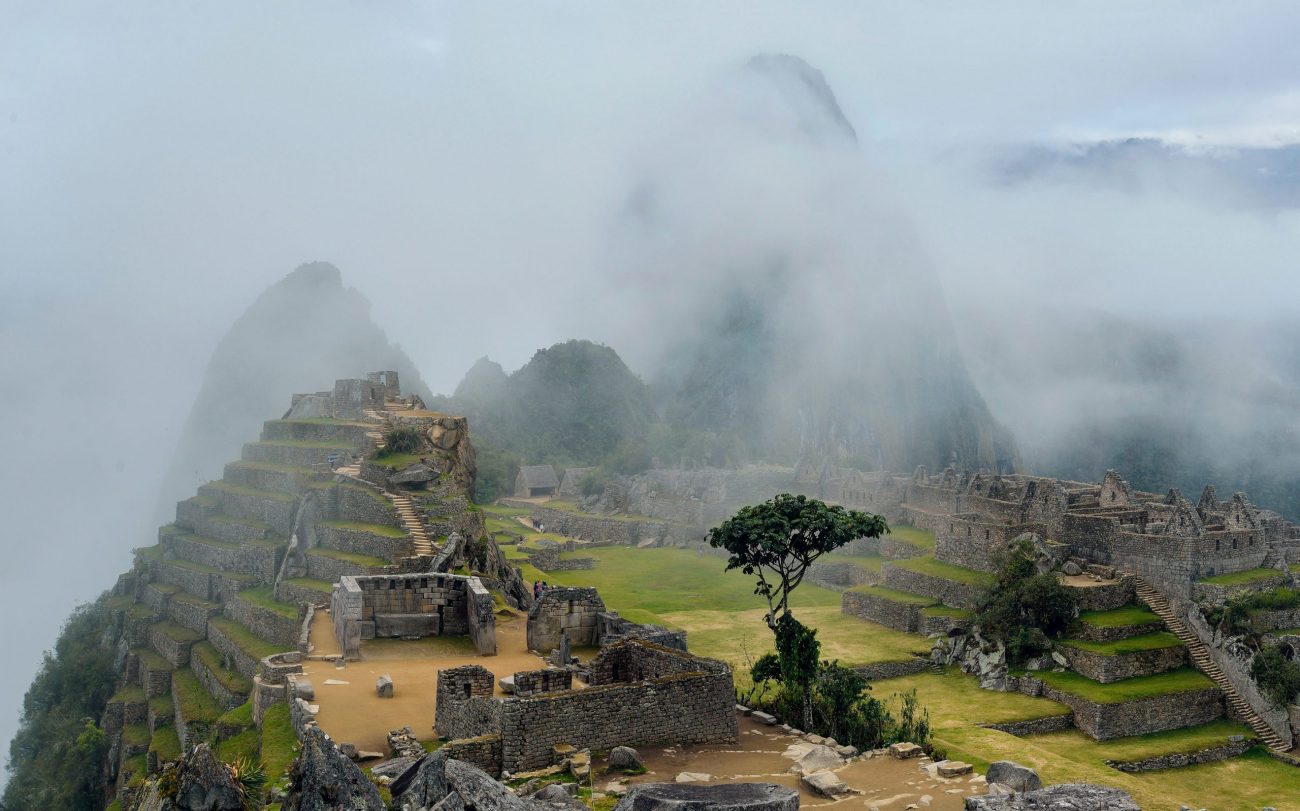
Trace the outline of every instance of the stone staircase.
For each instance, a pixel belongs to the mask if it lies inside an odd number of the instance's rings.
[[[1223,692],[1228,705],[1233,715],[1247,723],[1266,745],[1275,752],[1287,753],[1287,745],[1241,696],[1226,675],[1212,658],[1203,642],[1176,614],[1164,596],[1141,577],[1135,577],[1135,588],[1137,596],[1161,618],[1169,629],[1186,645],[1193,666],[1208,676]]]
[[[436,552],[431,538],[412,500],[405,493],[395,492],[386,493],[396,508],[404,529],[412,539],[412,556],[431,556]]]

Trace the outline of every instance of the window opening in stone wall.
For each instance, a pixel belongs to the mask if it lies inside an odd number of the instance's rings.
[[[1235,537],[1232,541],[1232,547],[1234,550],[1238,548],[1238,543],[1236,538]]]
[[[1217,539],[1215,541],[1215,546],[1216,552],[1221,550],[1221,541]]]
[[[466,699],[472,697],[472,687],[471,683],[467,682],[464,685],[464,693]]]

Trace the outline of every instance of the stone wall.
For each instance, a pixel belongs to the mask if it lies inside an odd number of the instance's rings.
[[[179,593],[172,596],[167,605],[166,614],[176,622],[184,627],[202,634],[206,634],[207,622],[211,617],[220,615],[221,607],[219,603],[209,602],[185,593]]]
[[[248,679],[253,679],[257,672],[258,660],[247,653],[232,639],[225,634],[218,625],[210,622],[207,634],[208,640],[230,663],[232,668]]]
[[[704,531],[659,520],[603,517],[595,514],[582,514],[540,506],[532,506],[532,517],[540,521],[548,531],[571,537],[597,541],[606,541],[618,545],[637,545],[645,541],[664,546],[679,545],[701,540]]]
[[[823,559],[816,562],[808,569],[807,577],[809,581],[826,588],[839,591],[859,585],[878,585],[883,578],[880,574],[855,564]]]
[[[556,587],[546,590],[530,609],[527,621],[527,644],[529,649],[544,654],[559,647],[561,631],[567,635],[571,644],[575,646],[592,646],[598,644],[598,615],[605,611],[605,606],[595,588]]]
[[[884,583],[887,587],[901,591],[930,597],[948,606],[970,610],[974,609],[980,592],[979,586],[913,571],[886,563],[882,567]]]
[[[1182,645],[1166,648],[1105,655],[1062,644],[1059,648],[1073,670],[1097,682],[1109,683],[1139,676],[1153,675],[1182,667],[1187,661],[1187,649]]]
[[[1013,722],[980,724],[981,727],[1000,731],[1020,737],[1025,737],[1040,734],[1063,731],[1075,728],[1072,711],[1061,715],[1054,715],[1043,718],[1024,721]]]
[[[569,669],[551,667],[538,670],[523,671],[513,674],[514,690],[513,694],[517,696],[526,696],[543,693],[572,689],[572,673]]]
[[[247,695],[234,692],[226,688],[223,682],[209,668],[201,656],[192,653],[190,659],[190,668],[209,694],[226,710],[232,709],[244,703],[247,699]]]
[[[357,577],[343,576],[334,587],[331,599],[331,612],[336,635],[346,657],[352,659],[360,657],[360,640],[380,637],[447,635],[470,635],[480,653],[491,655],[496,653],[495,620],[491,596],[477,578],[452,574],[424,573]]]
[[[395,508],[378,488],[349,481],[337,483],[332,489],[330,503],[332,517],[338,521],[393,526],[400,526],[400,521]]]
[[[286,649],[297,648],[300,630],[299,617],[289,617],[276,611],[259,606],[237,595],[223,605],[222,612],[225,616],[247,627],[258,637]]]
[[[500,734],[489,734],[471,738],[463,738],[449,741],[439,750],[446,753],[448,758],[472,764],[492,776],[499,776],[502,771],[502,742]]]
[[[875,681],[900,677],[923,672],[931,669],[931,663],[929,659],[918,657],[905,660],[882,662],[852,667],[857,673],[870,681]]]
[[[478,665],[466,665],[437,672],[435,731],[443,739],[475,738],[484,735],[502,733],[502,703],[493,697],[494,678],[491,672]]]
[[[848,615],[866,619],[896,630],[912,633],[917,633],[921,625],[921,610],[923,606],[914,604],[897,602],[872,594],[850,591],[844,591],[841,601],[841,613]]]
[[[1163,621],[1156,619],[1152,622],[1138,625],[1108,626],[1095,626],[1085,622],[1079,623],[1076,633],[1077,638],[1087,641],[1102,643],[1116,641],[1161,631],[1165,628]]]
[[[1246,596],[1257,592],[1276,588],[1288,585],[1290,579],[1287,573],[1278,571],[1276,576],[1244,584],[1226,585],[1220,585],[1202,582],[1193,583],[1192,590],[1192,596],[1194,600],[1215,605],[1221,605],[1230,599]]]
[[[1135,595],[1133,583],[1130,578],[1123,578],[1117,581],[1084,587],[1074,587],[1073,591],[1078,600],[1079,611],[1105,611],[1121,608],[1135,601]]]
[[[994,560],[995,555],[1006,549],[1012,539],[1024,531],[1019,527],[977,520],[973,517],[965,518],[953,516],[947,524],[942,524],[936,534],[935,557],[940,560],[968,568],[989,572],[997,570]]]
[[[1031,676],[1009,679],[1013,686],[1025,693],[1044,697],[1070,707],[1073,712],[1075,725],[1088,736],[1099,741],[1163,731],[1208,723],[1224,716],[1223,694],[1218,688],[1184,691],[1110,704],[1100,704],[1079,696],[1058,690]]]
[[[926,554],[925,550],[894,536],[886,535],[879,539],[880,556],[888,560],[908,559],[922,556]]]
[[[332,526],[325,523],[317,524],[316,530],[318,545],[324,548],[347,553],[369,555],[389,560],[394,560],[409,551],[410,541],[406,536],[395,537],[373,533],[353,528]],[[383,524],[388,527],[396,524]]]
[[[1219,745],[1192,752],[1176,753],[1132,761],[1116,760],[1105,760],[1106,765],[1124,772],[1132,773],[1163,770],[1219,761],[1239,756],[1258,743],[1257,739],[1250,738],[1239,741],[1227,741]]]
[[[551,765],[554,745],[565,743],[601,751],[620,745],[719,743],[734,742],[738,733],[731,672],[724,664],[633,641],[605,648],[593,663],[593,674],[614,671],[614,658],[636,673],[657,673],[680,668],[686,670],[633,683],[619,681],[594,684],[583,690],[505,699],[502,703],[503,768],[515,772]],[[622,652],[623,647],[633,647],[646,653],[642,662],[636,654]],[[686,660],[675,667],[666,663],[669,656]]]
[[[385,567],[370,568],[347,560],[336,558],[313,549],[308,551],[305,557],[308,578],[332,583],[345,576],[364,576],[384,573]]]

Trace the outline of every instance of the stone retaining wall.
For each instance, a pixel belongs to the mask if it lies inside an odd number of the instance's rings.
[[[207,637],[209,642],[230,661],[232,668],[250,680],[257,674],[257,660],[245,652],[216,625],[209,623]]]
[[[1192,596],[1195,601],[1216,605],[1220,605],[1231,599],[1247,596],[1254,593],[1286,586],[1289,582],[1289,576],[1285,573],[1279,571],[1276,576],[1265,579],[1242,584],[1226,585],[1220,585],[1202,582],[1192,583]]]
[[[300,629],[298,618],[291,618],[273,610],[259,606],[237,596],[222,606],[222,613],[227,617],[247,627],[258,637],[286,649],[297,648]]]
[[[881,556],[888,560],[906,559],[920,557],[926,554],[926,550],[895,537],[887,535],[879,539],[878,544]]]
[[[407,537],[392,537],[349,528],[336,527],[325,524],[317,524],[316,531],[318,545],[324,548],[347,553],[370,555],[392,561],[408,552],[410,543]]]
[[[1072,589],[1077,597],[1080,611],[1107,611],[1123,607],[1135,601],[1135,594],[1132,579],[1127,577],[1112,583],[1104,583],[1087,587],[1076,587]]]
[[[173,534],[164,541],[165,548],[170,548],[179,558],[225,571],[251,574],[258,582],[268,584],[274,581],[282,550],[264,544],[243,544],[234,547],[202,542],[181,534]]]
[[[1187,663],[1187,649],[1181,645],[1165,648],[1107,655],[1092,652],[1062,644],[1059,649],[1073,670],[1097,682],[1110,683],[1130,678],[1157,674],[1178,668]]]
[[[1029,695],[1041,696],[1065,705],[1073,710],[1075,725],[1092,739],[1102,741],[1205,724],[1224,716],[1223,693],[1217,688],[1177,692],[1113,704],[1100,704],[1082,697],[1060,691],[1032,676],[1008,679],[1014,688]]]
[[[238,492],[210,485],[204,485],[199,488],[200,496],[216,500],[219,504],[221,512],[232,516],[265,522],[274,532],[283,537],[288,537],[291,533],[296,504],[296,499],[269,491],[254,493]]]
[[[621,519],[574,513],[541,506],[532,506],[532,517],[547,527],[547,531],[571,537],[597,541],[605,541],[618,545],[636,545],[648,540],[662,546],[681,545],[700,540],[704,532],[699,529],[651,519]]]
[[[850,591],[844,591],[841,601],[841,613],[866,619],[896,630],[917,634],[921,624],[921,610],[923,606],[912,604],[895,602],[876,595]]]
[[[168,693],[171,688],[171,675],[174,669],[169,661],[164,668],[149,664],[147,660],[141,658],[138,663],[138,682],[148,697],[154,697]]]
[[[603,751],[619,745],[730,743],[738,736],[731,671],[721,663],[655,647],[642,663],[642,675],[666,669],[662,660],[666,654],[687,661],[682,665],[695,671],[648,677],[643,681],[594,684],[585,689],[530,697],[509,697],[502,702],[503,768],[515,772],[547,766],[554,761],[553,746],[564,743]],[[625,645],[651,649],[646,643],[628,642],[605,649],[593,664],[593,680],[601,668],[601,660]]]
[[[150,629],[149,636],[150,647],[166,660],[174,667],[183,667],[188,663],[190,656],[190,647],[194,643],[190,640],[180,640],[169,635],[164,627],[155,626]]]
[[[320,466],[328,466],[329,455],[336,454],[342,456],[355,450],[345,444],[335,447],[318,447],[253,443],[245,443],[241,453],[241,458],[246,461],[286,465],[311,469]]]
[[[360,640],[388,636],[470,635],[480,653],[491,655],[496,653],[494,605],[490,594],[477,578],[451,574],[422,573],[356,577],[343,576],[335,586],[331,598],[331,612],[336,635],[346,658],[359,658]]]
[[[490,734],[473,738],[450,740],[442,748],[449,758],[473,764],[491,776],[496,777],[502,773],[502,742],[500,734]]]
[[[329,605],[331,598],[330,593],[299,585],[282,579],[276,586],[275,597],[278,601],[299,604],[304,603],[314,605]]]
[[[956,617],[945,615],[928,615],[922,610],[920,617],[920,628],[919,632],[925,635],[938,634],[946,635],[955,630],[969,628],[971,621],[969,617]]]
[[[879,585],[883,577],[878,573],[851,563],[823,559],[814,563],[808,570],[807,579],[817,585],[837,591],[841,591],[859,585]]]
[[[853,667],[852,669],[869,681],[875,681],[900,677],[923,672],[931,669],[931,663],[929,659],[918,657],[905,660],[882,662]]]
[[[1053,715],[1045,718],[1015,722],[979,724],[980,727],[997,730],[1020,737],[1026,737],[1038,734],[1063,731],[1075,728],[1072,712],[1059,715]]]
[[[333,517],[340,521],[395,526],[401,525],[395,508],[380,490],[361,484],[349,481],[339,483],[332,489]]]
[[[320,554],[311,554],[315,550],[310,550],[305,556],[307,567],[307,576],[312,579],[333,583],[345,576],[364,576],[383,573],[383,566],[374,569],[352,562]]]
[[[1249,622],[1252,628],[1258,631],[1267,631],[1300,627],[1300,608],[1288,610],[1263,610],[1252,612]]]
[[[1176,753],[1133,761],[1105,760],[1106,765],[1124,772],[1132,773],[1163,770],[1225,760],[1239,756],[1256,744],[1258,740],[1251,738],[1235,742],[1229,741],[1217,746],[1187,753]]]
[[[1165,629],[1163,621],[1157,619],[1150,623],[1135,625],[1111,626],[1096,626],[1083,622],[1079,623],[1076,633],[1077,637],[1082,640],[1101,643],[1117,641],[1161,631]]]
[[[975,608],[980,591],[978,586],[910,570],[886,563],[882,567],[884,583],[888,588],[929,597],[950,607],[971,610]]]
[[[217,675],[210,670],[201,656],[195,654],[191,656],[190,667],[200,682],[211,696],[226,710],[230,710],[244,703],[248,698],[247,694],[236,693],[228,689]]]

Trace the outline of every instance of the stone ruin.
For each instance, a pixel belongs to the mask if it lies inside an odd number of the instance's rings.
[[[421,573],[414,574],[341,577],[334,587],[331,598],[331,613],[336,636],[346,658],[354,660],[360,658],[360,644],[362,639],[468,635],[480,653],[490,655],[496,654],[495,607],[491,594],[477,577],[452,574]]]
[[[677,744],[734,742],[738,731],[731,671],[726,664],[633,638],[604,647],[590,664],[587,687],[573,690],[569,670],[547,669],[514,674],[515,695],[494,697],[492,673],[475,664],[439,671],[435,731],[450,741],[444,748],[492,773],[525,771],[553,765],[557,746],[569,745],[596,750],[671,742]]]
[[[628,639],[640,639],[681,651],[687,651],[685,631],[672,631],[658,626],[633,623],[608,610],[596,589],[584,587],[556,587],[547,589],[531,607],[527,618],[526,635],[528,648],[544,655],[561,648],[562,644],[583,647],[601,647]]]

